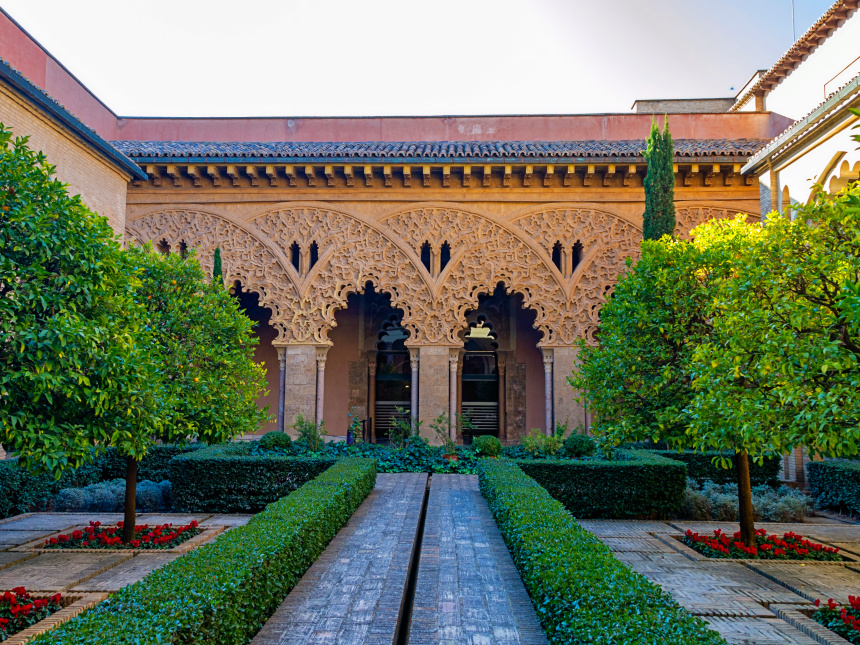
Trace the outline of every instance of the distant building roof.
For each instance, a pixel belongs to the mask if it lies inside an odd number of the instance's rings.
[[[463,161],[474,160],[480,162],[546,159],[607,158],[642,158],[646,145],[645,139],[612,141],[602,140],[570,141],[487,141],[393,142],[208,142],[186,141],[113,141],[113,145],[125,154],[139,162],[179,161],[198,162],[234,159],[269,161],[348,161],[363,162],[378,160],[392,163],[414,161]],[[749,157],[766,144],[767,139],[679,139],[674,141],[676,157]]]
[[[768,91],[781,82],[784,77],[802,62],[809,52],[830,36],[831,30],[835,28],[837,24],[860,6],[860,0],[837,0],[792,46],[770,69],[766,71],[738,97],[731,111],[737,111],[750,100],[760,91]]]
[[[85,125],[63,106],[56,101],[12,67],[5,60],[0,59],[0,80],[37,109],[59,123],[116,166],[133,177],[139,179],[146,179],[147,175],[137,164],[116,148],[106,141],[90,128]]]

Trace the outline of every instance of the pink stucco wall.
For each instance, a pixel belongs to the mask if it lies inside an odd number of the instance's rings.
[[[277,336],[276,329],[267,323],[257,323],[256,331],[260,342],[255,349],[254,360],[263,364],[267,371],[266,380],[268,393],[258,397],[258,407],[263,408],[269,405],[269,413],[271,420],[260,428],[260,433],[276,430],[277,410],[278,406],[279,366],[277,351],[271,343]]]
[[[324,401],[324,417],[326,429],[330,435],[346,436],[349,422],[347,415],[349,403],[349,362],[359,361],[359,306],[350,306],[337,312],[335,319],[338,325],[330,332],[329,337],[333,344],[328,350],[326,362]],[[350,304],[357,304],[357,299],[352,297]]]
[[[534,314],[518,308],[517,312],[516,347],[516,359],[518,363],[526,363],[526,426],[523,430],[523,434],[527,433],[530,428],[544,428],[545,422],[545,384],[542,351],[536,346],[541,339],[541,333],[532,326]]]

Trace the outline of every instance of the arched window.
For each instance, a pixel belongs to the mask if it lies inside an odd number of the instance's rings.
[[[451,249],[449,244],[446,240],[441,246],[440,257],[440,273],[445,269],[446,265],[450,262],[451,254]]]
[[[425,241],[422,245],[420,249],[420,258],[423,265],[424,265],[428,272],[432,272],[431,261],[431,248],[429,242]]]
[[[294,267],[296,271],[300,271],[301,251],[298,242],[293,242],[289,248],[290,255],[289,259],[291,263]]]
[[[564,269],[562,262],[562,246],[561,242],[557,241],[553,246],[551,255],[552,261],[559,271],[563,273]]]
[[[310,246],[309,253],[309,263],[308,270],[310,270],[317,262],[319,258],[319,250],[317,242],[313,241]]]
[[[582,259],[584,249],[583,245],[581,241],[577,240],[572,249],[572,269],[574,272]]]

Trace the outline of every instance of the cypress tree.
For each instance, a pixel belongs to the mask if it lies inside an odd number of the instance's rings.
[[[223,286],[223,277],[221,256],[220,247],[216,247],[214,254],[213,281],[216,281]]]
[[[664,132],[661,134],[656,123],[652,119],[652,126],[644,156],[647,163],[647,173],[644,181],[645,197],[645,211],[643,217],[643,239],[658,239],[665,235],[673,235],[676,223],[674,203],[674,179],[673,162],[674,152],[672,139],[668,125],[668,117],[665,117]]]

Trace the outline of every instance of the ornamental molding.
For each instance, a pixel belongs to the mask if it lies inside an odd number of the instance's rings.
[[[216,208],[200,206],[161,206],[137,213],[128,219],[128,235],[140,244],[150,240],[178,250],[183,243],[196,248],[202,268],[211,275],[215,247],[221,248],[225,280],[260,294],[260,304],[272,310],[271,323],[278,333],[275,344],[331,345],[327,335],[336,324],[336,312],[346,306],[348,295],[363,292],[368,283],[391,296],[392,305],[404,311],[403,326],[411,332],[407,346],[461,346],[459,334],[482,294],[492,294],[500,283],[506,292],[522,293],[524,305],[536,313],[535,327],[542,332],[541,347],[570,346],[582,337],[593,343],[601,306],[626,268],[626,258],[638,259],[641,228],[629,216],[598,205],[551,204],[521,209],[505,218],[474,208],[446,202],[420,202],[388,209],[377,219],[329,203],[310,201],[281,203],[258,208],[245,220]],[[737,209],[721,204],[677,203],[679,236],[686,236],[690,228],[708,219],[733,217]],[[577,264],[563,273],[552,257],[554,247],[562,247]],[[435,278],[422,260],[422,245],[432,248],[437,268]]]

